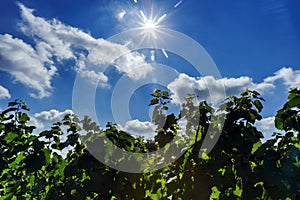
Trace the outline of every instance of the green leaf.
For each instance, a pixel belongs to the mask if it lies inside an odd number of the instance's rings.
[[[276,117],[275,118],[275,127],[279,130],[283,130],[283,121],[281,117],[283,112],[283,110],[279,110],[277,113]]]
[[[211,192],[212,191],[210,196],[209,199],[212,200],[219,199],[219,196],[221,192],[220,192],[216,186],[215,186],[211,188]]]
[[[19,120],[18,118],[19,122],[28,122],[30,120],[29,116],[25,113],[20,113],[19,116]]]
[[[253,95],[258,96],[260,95],[260,93],[254,90],[251,91]]]
[[[242,193],[242,189],[240,188],[238,184],[236,184],[236,187],[234,191],[233,190],[233,194],[239,197],[241,197]]]
[[[71,116],[70,118],[71,114],[66,114],[63,119],[63,121],[70,120],[71,120]]]
[[[14,194],[14,192],[11,192],[9,193],[4,196],[3,197],[4,200],[9,199],[11,199],[15,197],[16,196],[12,197]]]
[[[35,176],[33,175],[31,175],[29,181],[28,185],[27,186],[31,188],[34,186],[35,182],[34,183],[35,179]]]
[[[296,96],[292,98],[288,101],[288,105],[291,107],[300,107],[300,95],[298,96]]]
[[[77,191],[75,190],[77,189],[72,189],[70,194],[73,196],[75,196]]]
[[[149,105],[154,105],[158,103],[159,101],[159,99],[157,98],[153,98],[155,99],[152,99]]]
[[[211,158],[204,152],[202,152],[201,157],[203,160],[209,160]]]
[[[13,107],[9,108],[1,112],[4,114],[14,111],[19,110],[16,108]]]
[[[253,103],[258,110],[260,112],[261,112],[263,107],[262,103],[258,100],[255,100]]]
[[[22,152],[19,154],[18,155],[14,161],[14,163],[13,161],[10,165],[9,163],[9,167],[13,169],[18,167],[21,162],[21,161],[25,159],[26,157],[24,154],[24,152]]]
[[[161,96],[160,91],[161,90],[155,90],[151,95],[155,97],[160,97]]]
[[[51,163],[51,153],[50,149],[45,148],[44,150],[43,148],[43,151],[45,155],[45,162],[47,165]]]
[[[8,132],[4,138],[4,140],[8,143],[12,142],[14,139],[18,137],[18,133],[12,132]]]
[[[8,107],[12,107],[19,104],[17,100],[16,100],[12,102],[10,102],[8,103]]]
[[[25,104],[21,106],[21,109],[29,111],[30,110],[26,104]]]
[[[241,95],[243,96],[247,96],[249,94],[249,90],[247,88],[246,91],[242,92]]]
[[[258,148],[263,144],[261,143],[263,142],[259,141],[254,144],[253,145],[251,152],[251,154],[255,153]]]
[[[166,91],[162,91],[162,95],[165,97],[169,97],[169,93]]]

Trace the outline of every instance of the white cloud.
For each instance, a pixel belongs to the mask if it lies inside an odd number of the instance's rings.
[[[264,118],[259,121],[256,121],[255,123],[255,127],[256,125],[257,129],[263,133],[264,133],[264,141],[270,138],[274,132],[278,132],[278,131],[275,127],[275,117],[266,117],[268,118]]]
[[[259,121],[255,121],[257,122],[255,123],[257,127],[258,127],[262,130],[271,130],[275,128],[275,121],[274,123],[275,117],[267,117],[269,118],[264,118]]]
[[[79,75],[90,80],[94,84],[99,82],[99,87],[107,87],[108,83],[108,77],[104,75],[103,71],[105,66],[115,63],[119,72],[123,72],[131,78],[136,79],[142,78],[151,70],[151,66],[146,64],[144,56],[137,53],[127,54],[131,52],[126,46],[110,42],[103,39],[96,39],[89,34],[77,28],[66,25],[56,19],[49,20],[33,15],[34,10],[30,9],[19,3],[20,10],[22,19],[18,25],[20,31],[33,40],[33,45],[25,43],[22,39],[14,38],[8,34],[0,35],[0,70],[4,71],[12,75],[15,81],[17,81],[32,89],[36,90],[39,93],[30,95],[37,98],[42,98],[51,95],[52,88],[51,81],[57,70],[54,63],[62,62],[66,59],[73,59],[78,64],[74,68]],[[147,66],[142,70],[137,70],[134,72],[138,65],[142,65]],[[127,55],[118,60],[114,60],[121,55]]]
[[[223,100],[222,93],[225,93],[222,90],[224,87],[226,96],[231,95],[238,95],[247,88],[249,89],[256,90],[262,94],[270,92],[276,89],[275,81],[281,81],[288,89],[292,87],[300,87],[300,70],[294,70],[291,68],[282,68],[276,72],[271,76],[267,77],[260,83],[254,83],[252,78],[247,76],[243,76],[238,78],[229,78],[215,79],[214,77],[210,76],[201,77],[198,79],[189,76],[185,74],[181,74],[172,82],[167,86],[169,90],[173,93],[172,97],[174,102],[178,104],[184,102],[185,97],[189,94],[195,94],[199,96],[198,101],[202,100],[206,100],[210,102],[210,91],[215,92],[213,97],[215,101]]]
[[[40,131],[45,130],[50,128],[53,123],[58,122],[62,120],[66,114],[73,114],[73,111],[71,110],[59,111],[55,109],[52,109],[48,111],[44,111],[37,113],[36,113],[31,116],[30,115],[30,120],[28,124],[28,125],[35,126],[36,128],[34,131],[35,134],[38,134]],[[61,138],[65,138],[65,136],[64,136]]]
[[[143,55],[136,53],[127,54],[131,51],[125,46],[108,41],[101,38],[97,39],[77,28],[65,25],[61,22],[55,19],[49,20],[39,17],[33,15],[33,10],[27,8],[23,5],[19,4],[21,9],[22,21],[19,25],[21,31],[29,36],[33,36],[35,38],[40,54],[47,58],[55,56],[60,60],[73,58],[77,60],[80,65],[76,67],[76,70],[84,77],[90,78],[92,82],[96,82],[100,81],[100,86],[106,86],[108,78],[102,73],[103,67],[116,62],[117,66],[117,68],[120,72],[124,72],[131,78],[137,79],[142,78],[145,74],[149,72],[150,65],[148,65],[146,69],[138,71],[137,75],[132,70],[135,66],[145,64],[145,59]],[[87,51],[87,55],[85,57],[79,49]],[[121,58],[116,61],[114,60],[124,54]]]
[[[131,134],[131,135],[140,136],[144,136],[147,140],[148,138],[152,138],[156,135],[155,131],[157,127],[153,123],[149,122],[142,122],[136,119],[136,120],[127,121],[124,127],[118,127],[122,130]]]
[[[9,89],[7,89],[0,85],[0,99],[2,99],[9,98],[7,99],[11,98],[11,96],[8,90]]]
[[[68,109],[64,111],[61,112],[55,109],[52,109],[48,111],[43,111],[39,113],[36,113],[34,114],[34,118],[41,121],[42,122],[56,122],[62,120],[65,115],[68,114],[73,114],[73,111]]]
[[[36,128],[34,132],[36,132],[44,128],[45,127],[44,123],[35,118],[34,116],[30,116],[30,121],[28,123],[29,126],[35,126]]]
[[[56,56],[60,59],[65,59],[74,58],[74,55],[70,46],[74,43],[80,44],[82,45],[86,45],[94,40],[91,36],[76,28],[71,27],[63,24],[59,21],[55,19],[48,21],[42,17],[38,17],[33,15],[33,10],[26,7],[23,4],[19,3],[19,6],[21,10],[21,14],[22,20],[20,24],[19,22],[19,27],[22,32],[28,36],[34,38],[37,44],[43,43],[39,47],[47,53],[50,53],[49,56]]]
[[[36,128],[33,132],[33,134],[37,134],[38,135],[41,131],[48,130],[50,129],[51,125],[55,122],[61,121],[66,114],[73,114],[73,111],[71,110],[60,111],[53,109],[52,109],[48,111],[44,111],[37,113],[36,113],[32,116],[30,116],[30,120],[28,124],[28,125],[35,126]],[[62,132],[64,132],[65,133],[59,136],[61,142],[63,142],[67,140],[68,133],[66,127],[62,126]],[[73,147],[69,146],[68,147],[62,150],[63,151],[57,150],[53,150],[57,153],[63,156],[65,158],[68,152]],[[47,139],[43,138],[42,139],[42,140],[49,141]]]
[[[224,99],[224,95],[238,95],[247,88],[256,90],[262,93],[271,89],[275,87],[272,83],[257,83],[259,84],[253,82],[252,78],[244,76],[237,78],[229,78],[215,79],[214,77],[210,76],[201,77],[197,79],[189,76],[185,74],[180,74],[177,78],[166,87],[173,93],[171,97],[172,97],[174,103],[179,104],[183,103],[185,101],[185,97],[189,94],[196,94],[198,97],[197,101],[205,100],[211,103],[211,97],[215,103]]]
[[[19,82],[30,88],[37,90],[38,94],[32,94],[30,95],[39,98],[41,98],[49,96],[52,89],[51,82],[52,76],[56,73],[56,68],[52,65],[50,61],[46,59],[44,60],[39,55],[37,51],[20,39],[14,38],[8,34],[0,35],[0,70],[7,72],[14,77],[14,80]],[[50,67],[45,67],[46,64]]]
[[[98,85],[102,87],[107,87],[109,86],[107,82],[108,82],[108,77],[103,74],[105,73],[101,72],[97,72],[97,71],[92,69],[88,69],[89,63],[83,56],[81,56],[82,58],[77,61],[76,67],[76,71],[81,77],[86,78],[90,81],[90,83],[94,85]]]
[[[289,67],[290,68],[283,67],[285,68],[282,68],[276,72],[275,72],[273,76],[268,77],[263,81],[267,83],[272,83],[272,85],[275,81],[282,80],[285,86],[286,86],[289,88],[293,87],[297,87],[300,88],[300,70],[293,70],[293,69]]]
[[[132,52],[121,57],[117,60],[116,61],[116,67],[118,70],[118,71],[126,73],[128,77],[134,80],[138,80],[144,78],[148,73],[152,71],[153,67],[149,64],[145,64],[145,56],[135,52]]]
[[[117,18],[120,22],[124,17],[126,14],[126,12],[123,8],[122,10],[118,12],[117,17]]]

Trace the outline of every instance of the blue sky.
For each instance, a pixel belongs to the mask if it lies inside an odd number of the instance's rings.
[[[123,75],[130,81],[140,81],[152,71],[158,63],[175,69],[178,76],[163,87],[154,83],[141,86],[131,95],[127,106],[132,118],[130,122],[121,124],[124,129],[133,132],[142,132],[146,136],[154,127],[145,121],[149,120],[149,93],[156,87],[167,88],[172,92],[175,103],[180,104],[187,92],[191,90],[207,95],[206,82],[217,88],[218,80],[202,76],[185,60],[179,56],[167,51],[168,59],[160,49],[154,49],[155,61],[151,60],[152,49],[142,49],[125,55],[112,64],[110,60],[116,53],[128,50],[125,43],[117,44],[108,39],[124,31],[143,27],[144,23],[142,13],[149,19],[152,14],[158,18],[163,17],[158,26],[179,32],[193,39],[203,47],[213,60],[219,71],[226,90],[226,94],[237,95],[246,88],[255,89],[261,92],[266,101],[263,115],[265,119],[257,124],[261,129],[272,132],[272,121],[277,109],[281,107],[286,100],[288,88],[300,86],[300,2],[296,0],[230,0],[226,1],[194,0],[162,0],[158,1],[150,0],[91,0],[87,1],[73,0],[58,1],[48,0],[39,1],[35,0],[11,1],[5,0],[0,2],[1,9],[0,24],[0,108],[5,108],[8,102],[17,98],[25,100],[31,109],[31,114],[34,124],[41,128],[54,121],[60,119],[66,113],[72,112],[72,96],[76,75],[84,79],[91,84],[88,91],[93,89],[96,83],[95,109],[101,126],[114,119],[111,113],[111,96],[118,81]],[[156,72],[152,80],[160,79],[167,80],[168,76]],[[121,100],[126,95],[126,86],[117,96]],[[143,68],[134,68],[140,64]]]

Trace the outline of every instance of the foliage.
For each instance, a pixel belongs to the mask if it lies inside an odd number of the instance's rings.
[[[262,143],[263,134],[255,127],[254,123],[262,118],[260,114],[263,100],[256,91],[245,90],[239,97],[229,96],[218,109],[214,109],[205,102],[194,105],[192,95],[187,97],[178,116],[172,114],[166,115],[167,106],[171,99],[168,92],[157,90],[152,94],[153,98],[149,105],[154,106],[153,121],[158,127],[156,137],[150,141],[145,141],[141,138],[136,138],[125,132],[118,130],[116,124],[108,123],[104,131],[97,124],[87,117],[81,120],[71,114],[66,115],[62,121],[54,123],[50,130],[45,130],[38,134],[32,134],[35,127],[28,125],[30,119],[27,113],[29,109],[23,101],[17,100],[8,104],[8,108],[0,113],[0,199],[185,199],[300,199],[300,90],[295,88],[289,91],[288,102],[276,113],[275,124],[280,133],[274,133],[274,137]],[[95,159],[84,144],[100,141],[106,136],[114,144],[126,151],[144,153],[158,150],[165,146],[168,152],[168,144],[179,132],[178,122],[183,119],[187,119],[186,130],[181,139],[193,137],[193,143],[180,158],[160,170],[139,174],[126,173],[112,169]],[[208,154],[200,148],[209,126],[213,127],[214,134],[221,130],[218,126],[219,121],[225,114],[226,118],[221,135],[214,149]],[[108,159],[114,152],[98,152]],[[68,149],[68,153],[64,156],[58,152]],[[177,149],[184,148],[178,143]],[[60,136],[67,135],[66,140]],[[84,136],[79,135],[84,132]]]

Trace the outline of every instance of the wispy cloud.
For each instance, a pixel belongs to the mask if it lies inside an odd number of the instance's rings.
[[[29,9],[20,3],[18,4],[21,14],[21,20],[18,24],[19,30],[34,41],[31,45],[21,39],[15,38],[8,34],[0,35],[0,70],[5,71],[13,76],[14,80],[19,82],[32,89],[36,90],[38,94],[31,94],[32,97],[41,98],[51,95],[52,87],[51,83],[53,76],[58,72],[56,64],[70,59],[74,60],[77,65],[73,67],[79,75],[90,80],[92,84],[99,83],[99,87],[106,87],[108,83],[108,77],[104,75],[103,71],[106,66],[115,63],[118,71],[124,73],[135,80],[141,78],[151,70],[151,65],[146,64],[144,56],[138,53],[130,54],[130,50],[125,46],[102,39],[97,39],[77,28],[66,25],[56,19],[49,20],[34,15],[34,9]],[[146,65],[145,70],[139,70],[138,74],[132,72],[132,69],[138,65]],[[123,59],[114,60],[124,54]]]
[[[9,89],[7,89],[0,85],[0,99],[2,99],[9,98],[7,99],[11,98],[11,96],[8,90]]]
[[[295,87],[299,87],[300,89],[300,70],[293,70],[293,69],[289,67],[290,68],[283,67],[285,68],[282,68],[276,72],[275,72],[273,76],[268,77],[264,79],[264,82],[273,84],[277,81],[283,81],[283,84],[288,88]]]
[[[116,16],[119,21],[121,21],[123,19],[127,12],[123,9],[117,13],[117,16]]]

